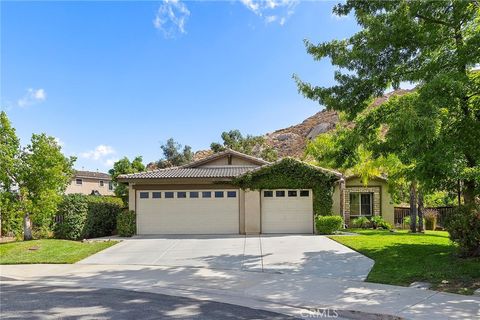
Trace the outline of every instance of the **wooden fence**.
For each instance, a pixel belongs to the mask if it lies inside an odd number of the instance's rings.
[[[394,207],[394,220],[395,226],[407,227],[408,229],[408,226],[404,226],[404,218],[408,216],[410,216],[410,208],[408,207]],[[454,207],[450,206],[444,206],[440,207],[426,207],[425,210],[429,209],[430,210],[434,210],[436,211],[438,216],[437,221],[437,225],[441,227],[445,226],[444,225],[445,218],[449,213],[453,211]]]

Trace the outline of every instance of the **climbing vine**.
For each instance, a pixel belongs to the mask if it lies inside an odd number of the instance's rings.
[[[257,190],[268,189],[312,189],[313,193],[313,207],[315,215],[331,215],[332,212],[334,183],[340,178],[336,173],[316,167],[292,158],[284,158],[282,160],[247,173],[233,180],[233,184],[243,189]]]

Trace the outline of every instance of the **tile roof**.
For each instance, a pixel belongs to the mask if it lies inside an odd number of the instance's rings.
[[[74,176],[79,178],[81,177],[85,178],[100,179],[111,180],[111,176],[109,174],[100,172],[86,171],[82,171],[76,170]]]
[[[160,179],[183,178],[232,178],[245,173],[255,168],[255,166],[236,166],[231,165],[227,166],[206,167],[194,168],[186,168],[180,167],[170,168],[138,173],[120,175],[117,179]]]

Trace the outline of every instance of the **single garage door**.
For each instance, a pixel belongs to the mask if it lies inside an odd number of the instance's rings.
[[[137,234],[239,234],[239,190],[137,190]]]
[[[262,190],[261,201],[262,233],[313,233],[313,198],[311,190]]]

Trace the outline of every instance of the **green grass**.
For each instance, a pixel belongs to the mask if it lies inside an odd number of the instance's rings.
[[[82,242],[65,240],[49,239],[43,239],[44,240],[20,241],[0,244],[0,264],[40,264],[38,263],[53,264],[74,263],[111,246],[117,243],[117,241],[95,242]]]
[[[351,248],[373,259],[375,263],[366,280],[371,282],[407,286],[415,281],[423,281],[432,283],[433,289],[464,294],[472,294],[475,289],[480,288],[480,258],[463,259],[456,256],[456,247],[449,239],[447,232],[437,231],[428,231],[424,234],[411,234],[406,231],[398,231],[394,233],[388,231],[366,230],[353,230],[359,236],[331,236],[330,238]],[[445,279],[449,283],[442,283]]]

